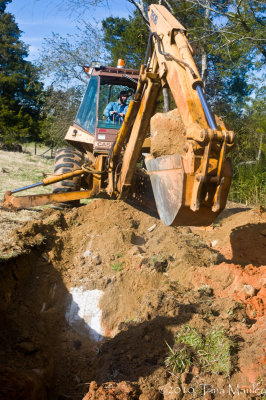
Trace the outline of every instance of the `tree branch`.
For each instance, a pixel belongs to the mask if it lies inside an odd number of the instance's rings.
[[[201,6],[201,7],[209,10],[210,11],[220,15],[225,16],[229,18],[234,18],[234,14],[223,12],[215,9],[211,7],[210,6],[203,3],[199,0],[187,0],[191,3],[195,5]]]
[[[236,10],[239,15],[240,15],[240,8],[242,1],[243,0],[239,0],[239,2],[238,2]]]
[[[265,25],[261,19],[256,16],[255,12],[252,6],[250,4],[250,8],[254,17],[254,18],[258,24],[262,25],[264,27]]]
[[[240,7],[243,0],[239,0],[235,9],[236,13],[234,14],[217,10],[211,7],[209,1],[199,0],[187,0],[192,4],[197,5],[210,12],[213,12],[217,14],[222,15],[227,18],[235,21],[235,20],[237,16],[237,20],[241,25],[245,32],[251,34],[252,30],[243,17],[240,11]],[[243,40],[245,39],[251,41],[249,42],[253,42],[265,59],[266,57],[266,51],[264,47],[264,46],[257,42],[263,41],[264,39],[257,38],[243,35],[243,32],[238,35],[242,37],[238,40]],[[236,39],[231,42],[232,43],[236,41]],[[236,35],[236,33],[231,32],[231,33]],[[223,31],[219,29],[221,32]],[[254,16],[254,11],[253,14]]]
[[[164,1],[172,14],[174,15],[174,11],[170,3],[166,0],[164,0]]]
[[[138,2],[135,0],[127,0],[131,3],[137,8],[144,21],[150,29],[149,22],[148,18],[144,9],[143,0],[140,0],[140,2]]]

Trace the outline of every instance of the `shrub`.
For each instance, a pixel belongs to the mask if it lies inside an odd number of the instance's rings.
[[[265,191],[265,182],[266,174],[264,164],[263,162],[253,164],[246,164],[234,165],[234,172],[229,198],[230,200],[242,203],[253,205],[259,205],[266,206]]]

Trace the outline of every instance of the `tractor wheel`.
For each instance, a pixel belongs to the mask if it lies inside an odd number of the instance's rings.
[[[83,157],[81,152],[75,149],[76,148],[61,148],[57,150],[55,156],[54,171],[55,175],[59,175],[68,172],[73,172],[73,171],[81,168],[82,162]],[[67,192],[76,191],[80,190],[80,177],[73,177],[73,178],[61,181],[53,184],[53,193],[60,193]],[[67,202],[60,203],[56,203],[52,208],[67,208],[76,207],[80,205],[80,200],[75,200]]]

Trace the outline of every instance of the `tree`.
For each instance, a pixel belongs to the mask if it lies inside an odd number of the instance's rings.
[[[47,145],[55,148],[65,144],[64,137],[76,114],[82,94],[88,81],[87,77],[83,70],[83,66],[90,65],[94,61],[99,61],[105,64],[105,51],[102,40],[102,34],[99,29],[81,20],[78,29],[78,33],[74,34],[70,34],[65,37],[55,33],[49,38],[45,38],[42,54],[40,58],[39,63],[43,79],[51,78],[52,83],[46,92],[42,109],[42,115],[44,119],[42,126],[41,136]]]
[[[231,198],[236,201],[252,203],[262,203],[264,195],[263,186],[265,179],[264,157],[265,113],[265,99],[257,92],[254,101],[248,97],[256,86],[256,82],[252,86],[250,78],[255,67],[260,68],[264,55],[261,50],[262,42],[262,32],[253,32],[253,38],[239,28],[242,17],[240,13],[244,12],[246,23],[252,25],[252,19],[255,14],[255,8],[253,8],[253,16],[248,23],[248,9],[250,12],[250,5],[244,10],[236,10],[235,21],[233,17],[233,1],[212,2],[212,6],[219,7],[219,11],[224,16],[223,20],[219,19],[216,12],[211,8],[211,2],[207,0],[197,1],[188,0],[177,3],[172,3],[172,10],[182,24],[186,26],[190,36],[189,40],[193,47],[197,64],[201,73],[206,89],[207,97],[215,112],[223,117],[228,127],[234,130],[238,140],[232,155],[234,160],[235,170],[231,194]],[[132,49],[136,49],[135,58],[143,59],[143,50],[132,43],[138,36],[139,25],[133,25],[132,17],[128,19],[110,18],[103,21],[104,36],[107,48],[114,59],[119,48],[126,54]],[[138,9],[143,13],[142,25],[145,29],[146,12],[143,3],[132,1],[137,4],[142,4]],[[262,24],[262,20],[258,18],[260,13],[260,7],[255,3],[257,24]],[[244,1],[239,0],[238,6],[244,7]],[[132,38],[131,42],[126,41],[126,35]]]
[[[42,86],[38,79],[39,78],[37,69],[29,62],[25,60],[28,54],[26,45],[19,39],[21,34],[12,14],[6,12],[6,6],[12,0],[0,0],[0,96],[0,136],[3,141],[8,142],[15,142],[26,136],[36,140],[39,133],[39,116],[41,104]]]
[[[220,35],[222,39],[222,43],[221,47],[230,52],[237,46],[241,48],[241,52],[244,53],[250,57],[257,53],[258,54],[262,55],[265,62],[266,56],[266,52],[265,45],[266,41],[265,36],[265,2],[256,0],[225,0],[221,1],[215,0],[186,0],[194,6],[199,7],[205,10],[214,23],[217,22],[215,29]]]
[[[110,63],[115,66],[119,58],[124,59],[127,67],[130,68],[139,68],[141,61],[143,62],[149,35],[149,32],[140,15],[135,11],[133,15],[128,18],[130,19],[109,17],[102,21],[103,33],[104,33],[103,37],[106,49],[110,55]]]
[[[159,0],[159,4],[165,5],[187,29],[189,33],[189,40],[194,50],[196,63],[201,74],[209,102],[215,112],[223,117],[228,127],[234,129],[238,139],[233,155],[235,167],[235,177],[232,195],[234,200],[254,202],[261,201],[261,195],[260,183],[265,174],[260,172],[264,158],[263,135],[265,128],[265,103],[261,98],[251,101],[250,93],[254,94],[254,88],[261,86],[256,83],[262,79],[261,71],[265,57],[265,40],[264,17],[265,5],[262,1],[254,0]],[[111,17],[103,21],[103,34],[111,64],[116,65],[117,58],[125,58],[128,67],[138,67],[143,60],[149,31],[147,27],[147,11],[150,0],[126,0],[134,5],[139,14],[135,12],[128,19]],[[79,13],[87,11],[96,6],[107,4],[106,0],[64,0],[61,5]],[[255,199],[251,197],[251,192],[258,193]],[[246,169],[246,165],[251,165],[251,170]],[[260,185],[252,185],[256,180]],[[253,85],[250,83],[253,75]]]
[[[104,63],[105,57],[105,51],[103,43],[101,30],[97,27],[83,21],[79,22],[78,30],[76,34],[69,34],[64,37],[54,32],[51,37],[45,39],[42,52],[39,61],[42,72],[42,77],[45,78],[50,77],[54,86],[67,89],[72,86],[83,85],[87,83],[87,79],[82,67],[90,64],[94,61],[99,61]]]
[[[0,5],[0,13],[3,13],[5,11],[6,7],[12,0],[1,0]]]
[[[253,59],[258,49],[263,47],[263,22],[263,5],[261,1],[238,0],[185,0],[181,2],[174,0],[160,0],[178,19],[188,30],[190,37],[190,42],[194,48],[196,61],[201,74],[209,102],[220,112],[224,115],[228,110],[228,104],[241,109],[245,97],[249,95],[251,88],[248,83],[249,73],[259,60],[258,56]],[[135,6],[136,10],[128,19],[111,17],[103,21],[104,40],[106,44],[106,48],[110,55],[110,62],[115,66],[118,58],[125,58],[127,66],[139,67],[141,60],[143,60],[149,32],[147,25],[148,18],[147,13],[148,7],[151,1],[147,0],[126,0]],[[106,4],[106,0],[64,0],[61,5],[66,9],[80,13],[90,10],[94,7]],[[57,68],[56,63],[52,66],[54,55],[59,55],[56,60],[64,59],[64,55],[69,54],[75,63],[74,51],[69,51],[69,44],[65,47],[58,36],[50,43],[51,53],[46,57],[52,68]],[[62,70],[61,76],[69,74],[71,60]],[[87,31],[82,36],[82,40],[87,37],[96,37],[100,35]],[[56,53],[60,46],[62,51]],[[248,34],[252,33],[252,37]]]
[[[72,123],[80,103],[81,93],[79,89],[73,87],[67,90],[56,90],[52,85],[46,91],[44,104],[42,110],[43,116],[43,120],[41,132],[41,137],[48,146],[55,148],[65,144],[64,137],[69,127]]]
[[[212,28],[212,23],[209,13],[205,12],[204,8],[197,6],[191,7],[190,1],[182,1],[171,8],[175,15],[178,15],[178,19],[183,25],[187,27],[190,37],[190,42],[194,49],[196,62],[202,74],[202,78],[205,85],[209,101],[220,112],[225,113],[228,109],[228,104],[239,105],[249,93],[250,89],[248,84],[247,73],[250,67],[250,63],[244,63],[239,52],[235,51],[230,57],[219,50],[219,39],[216,31],[214,35],[207,34]],[[104,20],[102,23],[106,48],[110,55],[111,61],[114,65],[117,59],[121,56],[127,60],[126,65],[138,68],[143,61],[149,34],[146,23],[146,17],[147,3],[142,5],[140,8],[143,12],[143,19],[137,11],[127,19],[110,17]]]
[[[265,60],[266,55],[265,46],[265,2],[257,0],[187,0],[180,2],[176,0],[159,0],[159,4],[165,5],[172,13],[180,18],[181,22],[186,23],[185,20],[189,20],[193,23],[188,25],[190,32],[196,21],[196,28],[202,35],[198,36],[205,60],[206,56],[205,42],[210,37],[216,33],[219,37],[221,51],[230,52],[237,46],[241,48],[241,53],[249,54],[250,57],[257,53],[261,54]],[[108,5],[107,0],[64,0],[61,5],[66,9],[80,13],[90,10],[94,7]],[[141,0],[126,0],[135,6],[146,23],[148,22],[147,13],[147,7],[153,1]],[[201,14],[201,18],[200,23],[191,18],[195,11]],[[187,13],[184,19],[182,13],[182,9]],[[206,69],[204,65],[203,75]]]

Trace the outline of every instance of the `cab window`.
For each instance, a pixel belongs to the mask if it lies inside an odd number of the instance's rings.
[[[98,113],[98,121],[97,126],[98,128],[115,129],[120,129],[123,121],[122,119],[116,122],[112,121],[108,121],[104,115],[104,111],[106,107],[110,102],[114,102],[118,101],[119,93],[122,91],[128,91],[129,95],[127,100],[127,104],[129,104],[133,91],[130,87],[119,85],[115,85],[105,84],[100,86],[99,104]]]
[[[75,122],[84,129],[94,135],[96,122],[97,116],[96,118],[97,102],[97,97],[98,77],[93,75],[90,79],[89,83],[84,96],[76,117]]]

